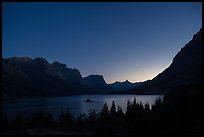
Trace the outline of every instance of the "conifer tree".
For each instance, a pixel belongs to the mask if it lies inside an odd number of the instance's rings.
[[[116,106],[114,101],[113,100],[112,105],[110,111],[111,115],[115,115],[116,113]]]

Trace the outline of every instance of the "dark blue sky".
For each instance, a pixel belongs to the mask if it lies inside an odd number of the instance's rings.
[[[156,2],[152,3],[123,3],[125,2],[117,3],[47,3],[19,3],[7,3],[3,2],[2,7],[2,53],[4,58],[16,56],[20,57],[24,56],[28,56],[32,58],[39,57],[45,57],[51,64],[54,60],[65,64],[69,67],[79,69],[83,77],[92,74],[99,74],[103,75],[107,83],[118,81],[128,80],[133,82],[151,79],[170,65],[173,58],[176,54],[187,42],[191,40],[193,35],[202,27],[202,3],[166,3],[168,2],[160,3]]]

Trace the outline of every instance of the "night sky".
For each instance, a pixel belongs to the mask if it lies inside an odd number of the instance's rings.
[[[136,82],[151,79],[170,65],[173,58],[176,54],[187,42],[191,40],[193,35],[198,32],[202,25],[202,2],[192,3],[157,3],[140,3],[88,3],[37,3],[8,3],[2,2],[2,54],[4,58],[16,56],[19,57],[28,56],[32,58],[39,57],[46,58],[50,63],[58,61],[67,65],[67,67],[76,68],[81,72],[82,76],[86,76],[90,74],[98,74],[103,75],[107,83],[128,80],[132,82]]]

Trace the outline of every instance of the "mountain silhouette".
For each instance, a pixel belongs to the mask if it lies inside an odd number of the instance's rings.
[[[58,77],[71,83],[80,83],[82,79],[82,75],[81,75],[79,70],[75,69],[76,68],[72,69],[67,67],[66,64],[64,64],[57,62],[55,62],[50,65],[55,69],[56,73],[56,74]]]
[[[83,78],[83,84],[88,86],[88,87],[92,89],[92,91],[101,91],[103,93],[109,93],[114,90],[105,82],[105,81],[102,75],[90,75],[88,76]]]
[[[183,86],[188,85],[199,83],[201,81],[202,71],[202,28],[201,28],[198,33],[196,33],[193,37],[193,39],[189,42],[177,53],[169,67],[155,77],[150,81],[149,82],[130,90],[126,91],[122,91],[121,93],[142,94],[164,94],[175,88],[179,86]]]
[[[135,87],[139,86],[149,81],[150,80],[142,82],[137,82],[133,83],[128,81],[128,80],[121,82],[117,81],[113,83],[109,84],[108,85],[114,89],[116,91],[126,90],[131,89]]]
[[[14,57],[10,58],[6,58],[2,60],[2,75],[3,95],[7,97],[7,96],[18,97],[34,97],[57,96],[75,95],[80,94],[93,94],[106,93],[111,90],[112,90],[107,84],[101,75],[91,75],[87,77],[83,78],[79,70],[75,69],[69,68],[64,64],[57,62],[53,62],[51,65],[46,59],[38,57],[34,59],[27,57]]]
[[[64,64],[57,62],[53,62],[51,65],[46,59],[38,57],[34,59],[27,57],[22,57],[2,58],[2,78],[3,94],[4,96],[23,97],[33,97],[56,96],[61,96],[83,94],[96,94],[111,93],[115,92],[113,91],[124,90],[116,93],[131,94],[164,94],[175,88],[179,86],[183,86],[191,84],[199,83],[201,81],[202,67],[202,27],[199,32],[193,36],[193,39],[184,46],[177,54],[174,58],[170,66],[151,80],[143,83],[131,83],[128,81],[122,82],[118,82],[108,85],[105,81],[102,75],[90,75],[83,78],[79,70],[75,69],[69,68]]]

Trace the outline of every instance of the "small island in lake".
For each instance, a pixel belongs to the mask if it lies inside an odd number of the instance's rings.
[[[94,102],[96,101],[91,100],[88,98],[83,102]]]

